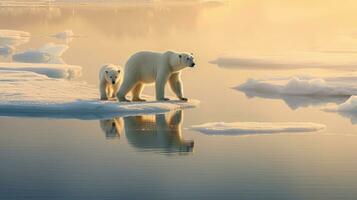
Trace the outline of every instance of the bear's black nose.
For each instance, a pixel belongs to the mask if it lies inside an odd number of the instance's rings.
[[[191,67],[194,67],[195,65],[195,63],[193,63],[192,62]]]
[[[112,81],[112,84],[115,84],[115,81]]]

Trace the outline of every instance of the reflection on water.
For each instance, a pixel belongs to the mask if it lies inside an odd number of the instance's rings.
[[[183,120],[183,110],[179,110],[164,114],[137,116],[132,116],[121,118],[115,118],[107,120],[100,120],[100,127],[105,134],[107,139],[111,139],[120,137],[124,129],[125,134],[129,144],[141,151],[152,151],[164,153],[185,152],[192,152],[194,147],[194,141],[190,140],[185,140],[183,137],[181,125]]]
[[[122,118],[112,118],[114,119],[110,119],[100,120],[100,126],[103,132],[104,132],[107,139],[113,139],[120,138],[121,135],[123,131],[123,123]]]

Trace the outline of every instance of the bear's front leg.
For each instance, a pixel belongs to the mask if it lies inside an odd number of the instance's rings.
[[[156,100],[159,101],[166,101],[170,100],[169,98],[165,98],[165,86],[168,79],[168,76],[163,74],[162,72],[161,75],[159,74],[157,79],[156,82],[155,86],[156,92]]]
[[[107,85],[104,83],[100,83],[100,100],[108,100],[107,93],[107,87],[106,89]]]
[[[183,96],[183,85],[180,76],[181,73],[180,72],[172,74],[169,80],[170,85],[172,90],[180,100],[184,101],[188,101],[188,99],[184,97]]]

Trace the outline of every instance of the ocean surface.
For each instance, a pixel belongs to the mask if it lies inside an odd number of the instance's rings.
[[[124,66],[126,61],[133,53],[143,50],[161,51],[171,50],[193,53],[197,67],[185,69],[182,74],[185,96],[200,101],[199,107],[151,115],[82,120],[43,115],[39,116],[19,116],[0,113],[0,199],[8,200],[15,199],[182,199],[297,199],[331,200],[355,199],[357,192],[357,114],[331,111],[326,107],[335,107],[344,102],[356,91],[353,84],[357,78],[353,73],[357,57],[357,45],[354,2],[342,5],[337,1],[326,2],[322,1],[310,2],[246,1],[201,1],[179,3],[87,4],[72,4],[36,6],[0,6],[0,29],[7,29],[25,31],[31,34],[30,40],[16,46],[15,52],[37,49],[47,43],[69,45],[61,57],[61,63],[82,66],[82,80],[97,88],[99,70],[104,63],[112,63]],[[266,131],[261,134],[206,134],[190,127],[211,122],[302,123],[316,123],[326,126],[322,131],[270,133]],[[293,82],[282,90],[259,88],[252,92],[240,90],[236,87],[253,79],[280,83],[296,77],[318,77],[307,83]],[[73,37],[62,39],[52,35],[71,29]],[[14,62],[13,57],[9,55],[0,57],[0,62]],[[144,89],[144,95],[154,95],[154,87],[149,86]],[[315,86],[320,93],[315,96],[305,90],[315,91]],[[297,94],[286,95],[287,91],[303,91]],[[330,95],[331,90],[340,91],[341,95]],[[217,58],[232,58],[225,62],[218,62]],[[168,87],[166,93],[173,96]]]

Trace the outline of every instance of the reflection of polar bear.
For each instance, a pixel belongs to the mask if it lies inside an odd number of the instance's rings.
[[[125,66],[125,71],[123,83],[121,86],[117,95],[119,101],[127,101],[126,96],[129,91],[132,91],[133,96],[132,101],[144,101],[146,100],[139,98],[145,84],[155,83],[156,91],[156,99],[159,100],[170,100],[166,98],[165,99],[164,90],[167,81],[169,81],[171,88],[178,98],[182,100],[188,100],[183,95],[183,91],[181,79],[180,77],[181,73],[180,71],[186,67],[194,67],[195,64],[193,60],[194,59],[192,55],[185,53],[179,53],[168,51],[164,53],[150,52],[144,51],[146,52],[139,52],[130,57]]]
[[[100,99],[103,100],[107,100],[110,98],[115,98],[117,92],[120,84],[121,77],[121,73],[120,67],[112,64],[107,64],[102,67],[100,71],[99,77],[100,81]]]
[[[166,152],[190,152],[193,150],[194,142],[190,140],[188,141],[183,139],[181,131],[182,111],[176,111],[168,114],[168,119],[166,119],[165,114],[159,114],[155,116],[139,116],[125,117],[124,120],[125,133],[129,143],[131,143],[135,147],[142,149],[160,150]]]
[[[121,134],[123,130],[123,126],[122,119],[120,118],[114,118],[112,119],[100,120],[100,126],[103,131],[105,134],[107,139],[111,139],[120,137]]]

